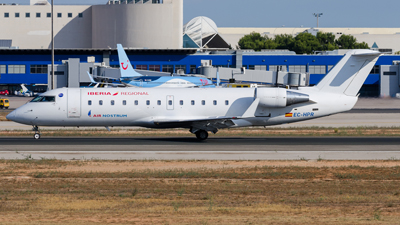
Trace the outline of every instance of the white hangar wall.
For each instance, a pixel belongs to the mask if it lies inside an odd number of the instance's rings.
[[[165,49],[169,48],[176,49],[182,48],[183,42],[182,38],[183,20],[183,0],[164,0],[162,4],[123,4],[101,5],[96,5],[92,7],[93,12],[92,39],[92,48],[115,48],[116,44],[119,43],[126,47],[157,49]]]

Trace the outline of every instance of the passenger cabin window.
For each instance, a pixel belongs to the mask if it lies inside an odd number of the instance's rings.
[[[124,99],[122,103],[124,104],[122,105],[124,105],[128,104],[127,103],[126,99],[125,101]]]
[[[161,100],[158,100],[157,103],[157,105],[161,105]]]
[[[205,100],[202,100],[201,103],[203,105],[205,105]]]
[[[217,105],[217,101],[215,100],[213,100],[213,105]]]
[[[180,105],[183,105],[183,100],[180,100]]]
[[[229,100],[226,100],[225,103],[225,105],[229,105]]]
[[[92,101],[90,100],[88,100],[88,105],[92,105]]]
[[[195,105],[195,101],[193,100],[191,100],[191,105]]]
[[[135,100],[134,103],[136,105],[138,105],[138,100]]]
[[[39,96],[35,97],[35,98],[30,101],[32,102],[55,102],[55,96]]]
[[[103,101],[101,100],[99,100],[99,105],[103,105]]]
[[[146,100],[146,105],[150,105],[150,100]]]
[[[115,105],[115,101],[113,100],[111,100],[111,105]]]

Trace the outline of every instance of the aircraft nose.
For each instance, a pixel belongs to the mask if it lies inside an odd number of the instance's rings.
[[[13,111],[6,116],[6,119],[9,120],[14,121],[16,117],[16,110]]]

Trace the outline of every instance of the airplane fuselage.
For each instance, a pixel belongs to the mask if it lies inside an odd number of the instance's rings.
[[[223,88],[187,88],[165,89],[109,88],[88,89],[68,88],[56,89],[42,94],[41,96],[49,96],[48,100],[44,99],[36,102],[29,102],[10,114],[8,118],[20,123],[38,126],[139,126],[153,128],[180,127],[190,127],[185,121],[205,121],[209,119],[228,118],[234,122],[228,127],[259,126],[264,126],[295,122],[324,116],[349,110],[353,107],[358,98],[317,92],[314,88],[308,86],[295,92],[309,95],[310,101],[288,106],[267,107],[258,103],[251,117],[242,117],[255,100],[255,93],[263,91],[271,91],[266,88],[251,88],[245,89]]]

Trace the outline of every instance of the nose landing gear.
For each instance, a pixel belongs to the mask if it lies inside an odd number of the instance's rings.
[[[35,127],[34,125],[32,130],[35,131],[34,138],[35,139],[40,139],[41,136],[38,126],[35,125]]]

